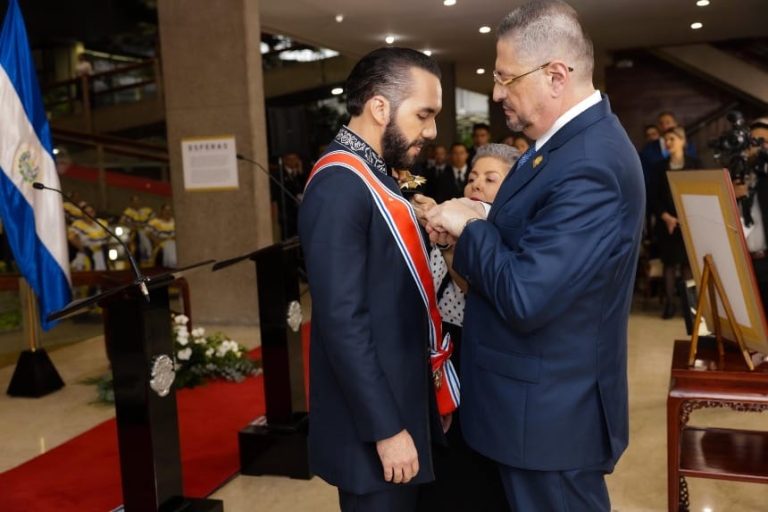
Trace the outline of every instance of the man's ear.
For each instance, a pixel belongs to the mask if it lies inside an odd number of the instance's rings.
[[[547,71],[553,97],[560,97],[564,91],[565,87],[570,79],[569,73],[567,65],[559,61],[555,61],[548,66]]]
[[[388,99],[381,95],[375,95],[367,102],[366,107],[375,121],[382,126],[389,124],[391,115],[391,105]]]

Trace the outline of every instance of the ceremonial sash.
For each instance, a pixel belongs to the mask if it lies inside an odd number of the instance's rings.
[[[428,312],[430,341],[430,360],[438,408],[441,415],[446,415],[456,410],[460,402],[459,381],[450,358],[453,348],[449,333],[443,336],[442,329],[442,322],[435,293],[433,280],[426,251],[415,214],[409,202],[383,185],[364,161],[354,154],[344,151],[335,151],[325,155],[316,163],[307,180],[306,188],[308,188],[313,178],[322,171],[331,167],[341,167],[349,170],[362,179],[372,196],[374,203],[384,219],[403,257],[407,267],[416,284]]]

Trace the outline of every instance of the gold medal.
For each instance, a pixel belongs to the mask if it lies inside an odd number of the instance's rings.
[[[414,175],[409,171],[403,170],[398,171],[398,179],[401,190],[412,190],[416,189],[420,186],[425,184],[428,181],[422,176]]]

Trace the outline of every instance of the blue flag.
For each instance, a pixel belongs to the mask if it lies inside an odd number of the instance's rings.
[[[10,0],[0,33],[0,218],[19,269],[37,295],[40,308],[42,327],[47,330],[54,325],[45,319],[48,314],[65,306],[71,298],[65,221],[61,198],[58,194],[33,189],[32,183],[38,181],[59,189],[59,181],[53,157],[50,129],[42,101],[22,15],[17,0]]]

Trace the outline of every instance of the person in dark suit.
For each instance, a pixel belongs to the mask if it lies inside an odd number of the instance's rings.
[[[464,190],[470,170],[468,163],[468,152],[466,146],[461,143],[454,143],[451,147],[449,165],[446,165],[441,172],[436,171],[431,175],[432,185],[429,180],[424,193],[434,199],[438,203],[446,201],[450,199],[463,197]]]
[[[663,138],[658,135],[666,133],[670,130],[679,126],[676,116],[671,111],[664,111],[658,114],[658,127],[651,125],[645,127],[646,138],[655,127],[656,137],[648,140],[639,153],[645,179],[646,189],[651,190],[652,185],[656,179],[653,172],[655,167],[661,162],[669,157],[669,153],[664,142]],[[696,158],[697,155],[694,143],[687,143],[685,150],[686,155],[692,157]]]
[[[421,188],[420,192],[431,197],[435,186],[436,177],[442,175],[449,166],[448,152],[444,145],[436,145],[431,147],[431,158],[428,158],[424,166],[414,166],[414,173],[424,177],[427,181]]]
[[[477,149],[490,143],[492,138],[490,126],[486,123],[475,123],[472,127],[472,138],[473,146],[468,149],[468,161],[471,163],[476,155]]]
[[[651,209],[657,220],[655,226],[659,255],[664,265],[665,303],[662,318],[668,319],[673,317],[677,309],[675,303],[678,273],[683,280],[691,279],[692,275],[676,211],[666,171],[701,169],[701,163],[699,159],[685,153],[686,137],[684,129],[678,126],[666,131],[663,138],[669,157],[654,165],[652,172],[653,180],[648,192]]]
[[[645,206],[642,169],[636,152],[605,97],[592,86],[593,50],[574,9],[560,0],[541,0],[520,5],[499,25],[494,80],[494,100],[502,103],[510,130],[523,132],[535,142],[507,176],[487,214],[483,204],[459,199],[432,208],[425,216],[430,237],[438,244],[456,240],[453,269],[469,283],[464,320],[461,360],[462,402],[459,411],[465,439],[472,448],[498,462],[510,507],[517,512],[540,511],[607,512],[611,510],[604,474],[611,472],[628,443],[627,327]]]
[[[419,484],[433,480],[430,444],[443,436],[435,400],[429,356],[430,322],[421,289],[412,274],[395,237],[402,233],[398,224],[390,224],[385,203],[401,204],[411,211],[389,169],[409,169],[422,147],[436,136],[435,117],[442,107],[439,69],[435,61],[416,50],[388,47],[371,52],[355,65],[346,83],[350,124],[342,128],[314,168],[307,185],[299,213],[299,235],[305,256],[313,307],[310,356],[310,413],[309,450],[311,471],[338,488],[341,511],[404,512],[415,509]],[[421,252],[433,301],[434,291],[426,257],[426,242],[414,218],[409,217],[414,235],[409,241]],[[384,194],[382,204],[373,196],[376,189]],[[369,174],[355,172],[355,161]]]

